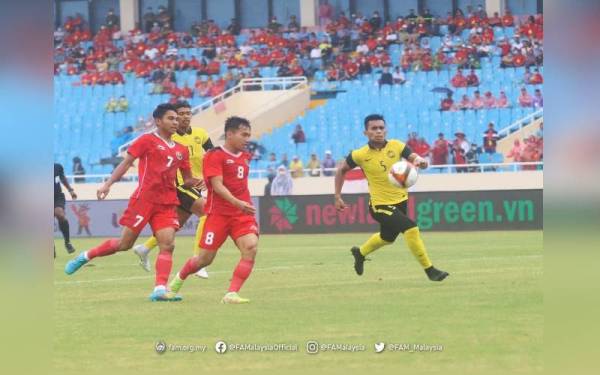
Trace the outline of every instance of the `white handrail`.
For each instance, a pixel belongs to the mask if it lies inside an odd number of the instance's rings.
[[[224,99],[237,92],[248,91],[249,88],[253,88],[260,84],[260,91],[266,90],[265,85],[283,85],[281,86],[293,85],[285,89],[292,89],[303,83],[307,84],[308,81],[306,77],[302,76],[295,76],[291,77],[277,77],[255,78],[244,78],[235,86],[193,108],[191,113],[196,114],[211,107],[216,103]]]
[[[543,108],[541,108],[536,111],[518,120],[502,129],[498,131],[498,137],[503,138],[509,135],[514,132],[522,129],[525,122],[529,123],[537,118],[543,116]]]
[[[496,171],[492,168],[502,168],[503,170],[520,171],[519,167],[530,166],[543,166],[545,162],[514,162],[510,163],[489,163],[467,164],[455,164],[433,165],[429,165],[428,170],[439,170],[445,173],[453,173],[451,169],[462,168],[470,170],[475,170],[486,173]],[[70,183],[73,183],[75,178],[96,179],[107,180],[110,176],[110,174],[91,174],[87,175],[68,175],[66,176]],[[250,175],[256,178],[266,177],[269,171],[264,169],[254,169],[250,168]],[[138,180],[138,176],[135,174],[127,174],[121,179],[134,182]],[[333,172],[337,171],[337,168],[319,168],[322,174],[324,171]],[[305,177],[309,177],[310,169],[306,168],[302,170],[306,173]]]

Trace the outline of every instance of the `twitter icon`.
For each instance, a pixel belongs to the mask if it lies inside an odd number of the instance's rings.
[[[374,344],[375,350],[376,353],[380,353],[384,351],[385,347],[385,343],[381,342],[380,343],[376,343]]]

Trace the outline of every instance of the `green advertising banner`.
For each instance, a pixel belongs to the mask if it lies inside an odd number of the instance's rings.
[[[408,204],[408,215],[416,221],[421,230],[440,231],[503,230],[528,230],[543,229],[543,190],[507,190],[485,191],[437,192],[411,193]],[[332,195],[269,197],[260,197],[260,224],[262,233],[311,233],[366,232],[375,231],[379,225],[370,217],[368,205],[369,199],[368,194],[354,194],[342,196],[350,208],[338,213],[334,207]]]

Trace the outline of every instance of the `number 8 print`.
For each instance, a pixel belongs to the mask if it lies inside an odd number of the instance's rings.
[[[213,243],[214,237],[214,232],[207,232],[206,236],[205,237],[205,244],[210,245]]]
[[[243,179],[244,177],[244,170],[243,166],[238,166],[238,172],[237,176],[239,179]]]

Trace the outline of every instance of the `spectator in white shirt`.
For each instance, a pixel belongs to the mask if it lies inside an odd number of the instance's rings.
[[[159,52],[157,48],[155,47],[154,47],[147,49],[144,53],[144,55],[148,57],[150,60],[154,60],[158,54]]]
[[[318,48],[313,48],[310,53],[310,58],[313,59],[317,59],[321,58],[322,52],[321,54],[321,49],[317,47]]]
[[[392,77],[394,84],[404,84],[406,81],[405,77],[403,72],[401,71],[399,66],[396,66],[392,74]]]
[[[367,45],[364,41],[361,41],[359,45],[357,46],[356,51],[357,53],[361,53],[366,54],[369,52],[369,49]]]

